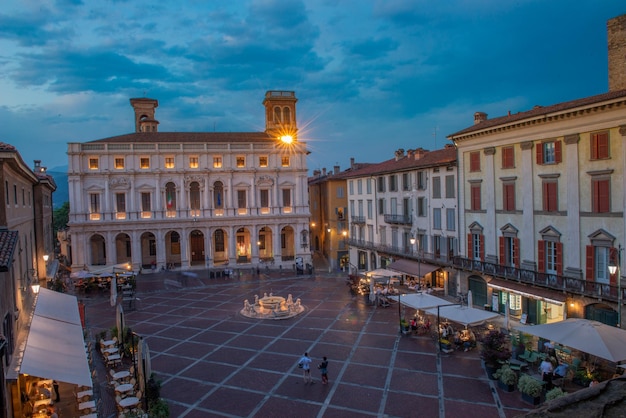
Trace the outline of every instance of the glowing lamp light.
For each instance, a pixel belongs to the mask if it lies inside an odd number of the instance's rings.
[[[38,294],[40,289],[40,285],[38,281],[39,280],[34,279],[31,285],[31,288],[34,294]]]
[[[284,135],[280,137],[280,139],[283,143],[287,144],[291,144],[293,141],[293,137],[290,135]]]
[[[417,240],[413,237],[411,237],[410,240],[411,245],[414,245],[416,241]]]
[[[43,257],[44,262],[47,262],[49,258],[49,255],[48,254],[44,254]]]

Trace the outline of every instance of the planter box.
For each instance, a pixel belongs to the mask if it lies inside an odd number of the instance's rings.
[[[522,394],[522,400],[534,406],[539,405],[541,401],[541,397],[533,397],[527,394],[523,393]]]
[[[500,389],[506,392],[513,392],[515,389],[515,385],[508,385],[499,380],[498,381],[498,385]]]
[[[487,365],[485,365],[485,368],[489,379],[492,380],[498,380],[494,377],[494,373],[498,370],[498,368],[493,366]]]

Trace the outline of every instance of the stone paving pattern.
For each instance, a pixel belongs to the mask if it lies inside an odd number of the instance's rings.
[[[138,275],[138,300],[136,309],[125,313],[127,326],[147,339],[151,355],[153,372],[161,383],[161,395],[169,404],[171,417],[442,417],[513,417],[528,412],[531,407],[522,401],[519,392],[505,393],[488,379],[477,350],[440,355],[431,336],[403,336],[398,333],[398,305],[385,308],[371,306],[365,297],[351,295],[344,275],[338,273],[295,276],[291,273],[275,271],[270,274],[238,274],[233,278],[210,278],[207,271],[194,271],[199,277],[188,277],[177,271]],[[261,297],[265,293],[301,299],[306,311],[297,317],[284,320],[260,320],[247,318],[239,314],[245,299],[254,302],[254,295]],[[115,308],[110,306],[108,295],[77,296],[86,304],[86,321],[91,335],[115,325]],[[314,384],[304,384],[297,361],[306,350],[317,365],[325,355],[329,360],[329,385],[321,385],[319,370],[313,369]]]

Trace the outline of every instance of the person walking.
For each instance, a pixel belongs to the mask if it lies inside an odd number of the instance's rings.
[[[327,372],[328,364],[327,358],[325,355],[322,362],[317,366],[320,370],[321,374],[321,378],[322,384],[328,384],[328,376]]]
[[[303,370],[303,379],[305,384],[308,383],[313,383],[313,381],[310,372],[310,366],[312,361],[308,355],[308,352],[305,352],[303,356],[300,359],[298,363],[299,367]]]

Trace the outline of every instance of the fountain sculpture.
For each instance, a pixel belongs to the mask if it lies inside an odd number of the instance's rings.
[[[261,319],[285,319],[293,317],[303,312],[306,308],[301,304],[301,300],[299,297],[294,304],[291,293],[286,299],[280,296],[275,296],[271,293],[269,294],[265,293],[261,299],[258,295],[254,295],[254,304],[250,304],[248,300],[244,300],[244,307],[240,311],[241,314],[247,317]]]

